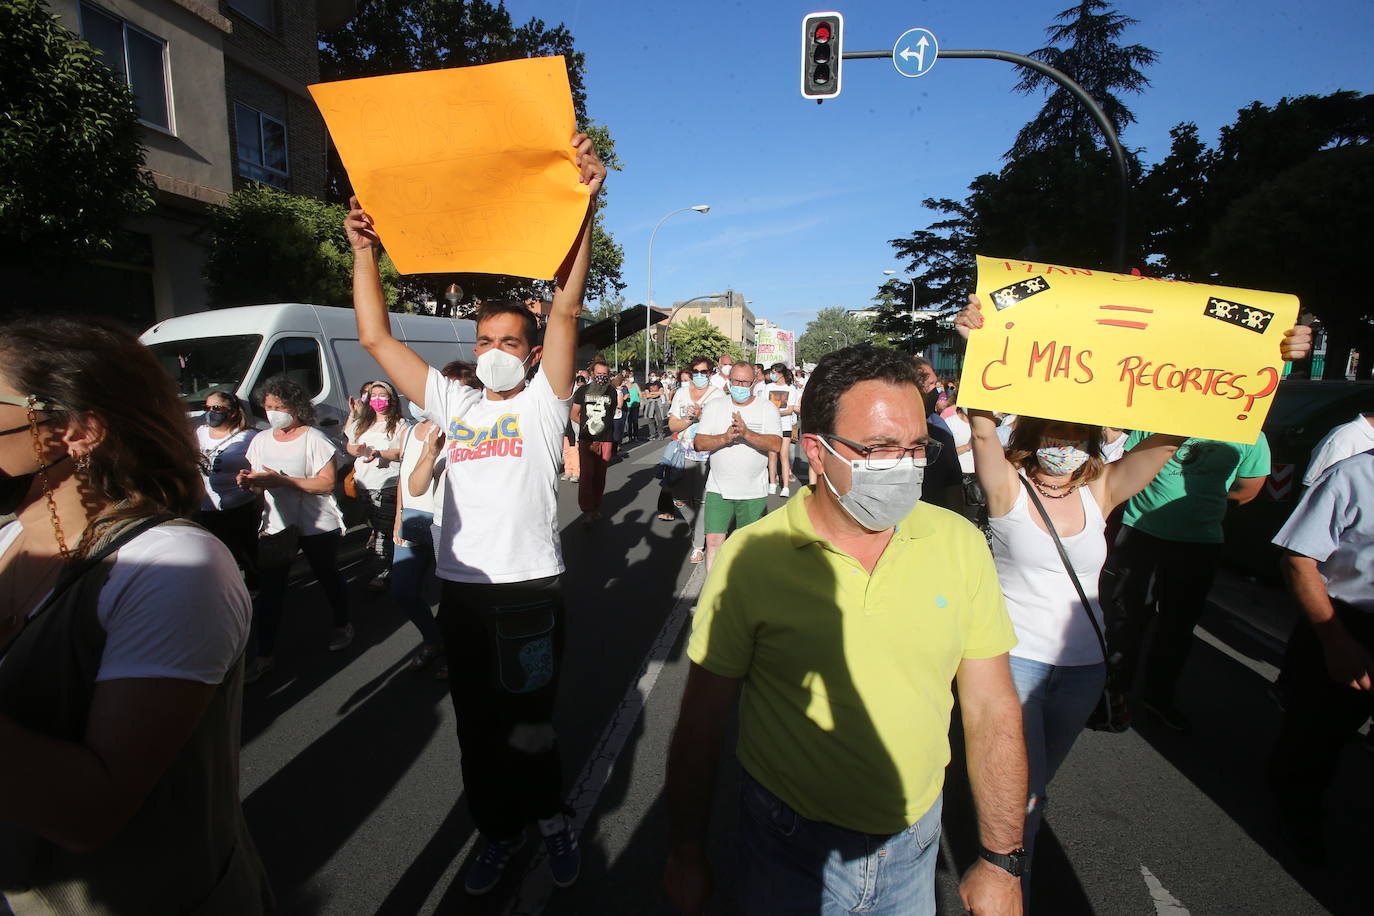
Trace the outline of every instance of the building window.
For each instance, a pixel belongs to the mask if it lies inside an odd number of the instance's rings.
[[[231,9],[268,31],[274,31],[273,0],[229,0],[228,4]]]
[[[172,124],[166,61],[166,42],[87,3],[81,3],[82,36],[103,55],[103,62],[128,83],[136,102],[140,119],[146,124],[171,132]]]
[[[244,178],[284,188],[289,174],[286,125],[282,122],[235,101],[235,121],[238,174]]]

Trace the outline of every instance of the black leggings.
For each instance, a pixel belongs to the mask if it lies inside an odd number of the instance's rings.
[[[349,623],[347,586],[337,564],[338,548],[342,535],[339,530],[300,537],[298,543],[321,587],[331,608],[333,627],[343,627]],[[258,656],[271,656],[275,654],[277,634],[281,623],[291,563],[259,569],[260,590],[256,610]]]

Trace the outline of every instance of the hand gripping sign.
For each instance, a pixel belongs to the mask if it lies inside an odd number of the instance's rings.
[[[587,210],[589,191],[580,181],[572,141],[575,119],[564,57],[548,57],[316,84],[309,88],[325,120],[361,204],[373,218],[381,240],[401,273],[478,272],[537,278],[553,278],[576,238]]]
[[[977,293],[982,304],[984,327],[971,331],[959,388],[959,403],[966,407],[1244,443],[1255,443],[1283,372],[1279,341],[1296,320],[1299,301],[1290,295],[978,256]]]

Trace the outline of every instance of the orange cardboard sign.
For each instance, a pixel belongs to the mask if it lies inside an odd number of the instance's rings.
[[[589,192],[580,181],[572,142],[575,120],[565,61],[559,56],[315,84],[309,88],[323,116],[361,204],[371,216],[384,246],[401,273],[481,272],[545,279],[553,277],[571,248],[587,212]]]

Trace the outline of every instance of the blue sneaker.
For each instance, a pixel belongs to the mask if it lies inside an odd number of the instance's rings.
[[[577,842],[577,836],[567,815],[565,813],[557,815],[550,821],[541,821],[540,826],[544,841],[547,858],[554,882],[558,887],[565,888],[576,882],[580,872],[581,857]]]
[[[468,894],[476,896],[486,894],[498,884],[505,868],[513,854],[524,845],[525,835],[523,829],[520,834],[508,841],[504,841],[483,837],[483,846],[470,867],[465,880],[465,889]]]

